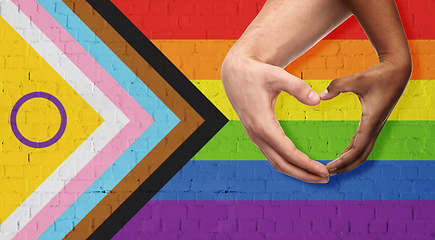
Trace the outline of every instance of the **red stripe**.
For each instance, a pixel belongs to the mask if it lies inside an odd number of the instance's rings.
[[[265,2],[264,0],[234,0],[230,1],[212,0],[158,0],[111,0],[148,38],[155,39],[238,39],[249,24],[255,17]],[[409,39],[435,39],[435,1],[431,0],[396,0],[402,19],[405,29]],[[366,39],[364,32],[354,17],[352,17],[327,36],[326,39]]]

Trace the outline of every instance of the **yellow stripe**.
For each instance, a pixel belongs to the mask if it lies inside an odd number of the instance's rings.
[[[293,97],[283,92],[278,98],[275,111],[278,120],[359,120],[361,115],[361,107],[358,98],[352,93],[341,94],[333,100],[325,101],[314,107],[307,106],[299,102]],[[431,80],[411,80],[404,94],[390,116],[388,120],[435,120],[435,81]],[[230,120],[239,120],[235,112],[229,103],[220,80],[193,80],[192,83]],[[329,84],[331,80],[305,80],[315,91],[319,93],[325,89]]]
[[[378,58],[368,40],[322,40],[306,53],[289,65],[286,70],[296,76],[306,79],[318,79],[327,80],[350,75],[357,72],[360,72],[377,63]],[[224,58],[229,50],[235,42],[235,40],[152,40],[155,45],[191,80],[212,79],[220,79],[220,68]],[[414,64],[413,74],[411,79],[435,79],[435,40],[409,40],[410,46]]]

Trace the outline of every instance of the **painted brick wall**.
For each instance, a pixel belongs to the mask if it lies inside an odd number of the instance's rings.
[[[380,239],[433,239],[435,234],[435,187],[434,183],[435,157],[435,104],[435,0],[396,0],[409,39],[414,65],[412,80],[381,134],[368,162],[354,171],[334,177],[325,185],[307,184],[276,172],[246,135],[220,84],[220,66],[227,52],[262,7],[265,1],[137,0],[87,1],[79,0],[5,0],[0,3],[0,205],[0,239],[147,239]],[[309,156],[324,163],[334,158],[346,147],[358,124],[360,109],[358,99],[351,94],[344,94],[337,99],[312,107],[306,107],[284,93],[277,101],[276,115],[287,135]],[[349,19],[285,69],[307,81],[317,92],[321,92],[332,79],[361,71],[377,62],[377,56],[354,17]],[[212,130],[204,129],[214,135],[200,151],[191,145],[180,150],[187,142],[202,123],[209,122],[182,90],[193,86],[200,90],[230,121],[215,135]],[[146,179],[170,176],[169,171],[160,170],[164,161],[172,156],[175,164],[180,152],[198,152],[161,190]],[[57,98],[66,111],[68,123],[66,130],[56,142],[47,147],[30,146],[11,129],[14,106],[18,106],[16,124],[23,137],[33,142],[51,141],[61,127],[60,107],[53,100]],[[129,30],[143,33],[175,66],[163,62],[153,65],[153,59],[145,56],[157,53],[152,47],[140,49],[141,42]],[[178,75],[165,74],[175,67],[193,84],[178,86],[172,82],[182,82]],[[132,21],[126,32],[109,19]],[[50,93],[50,98],[24,96],[35,92]],[[149,201],[140,194],[152,197]]]
[[[115,239],[127,238],[174,239],[396,239],[432,239],[435,225],[431,216],[433,212],[433,175],[430,170],[434,158],[432,128],[433,91],[431,87],[434,75],[433,57],[435,53],[433,38],[433,28],[427,19],[434,19],[432,1],[396,1],[410,42],[414,65],[411,83],[386,125],[367,163],[358,169],[333,179],[325,186],[306,184],[276,173],[244,133],[236,115],[232,109],[219,82],[220,66],[225,55],[262,3],[235,1],[222,3],[182,2],[192,7],[179,10],[176,18],[171,11],[174,2],[158,2],[168,10],[154,13],[150,2],[148,11],[143,15],[167,16],[173,21],[169,31],[164,31],[169,21],[155,27],[147,24],[150,17],[134,13],[136,1],[117,1],[117,5],[171,60],[231,121],[140,211],[117,235]],[[334,159],[347,144],[357,126],[360,112],[358,100],[349,94],[330,104],[324,103],[313,109],[299,104],[288,96],[282,96],[277,103],[276,114],[286,132],[299,148],[316,160]],[[356,20],[351,18],[287,68],[289,72],[306,80],[318,92],[322,91],[332,79],[361,71],[377,62],[377,57]],[[223,6],[233,5],[233,11],[226,11],[223,17],[218,10]],[[220,19],[219,23],[202,26],[210,19]],[[209,18],[203,17],[206,8]],[[214,34],[216,30],[220,31],[218,37]]]

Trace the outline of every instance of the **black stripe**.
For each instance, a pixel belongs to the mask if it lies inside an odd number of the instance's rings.
[[[155,69],[176,92],[204,119],[204,123],[176,149],[158,169],[115,210],[89,237],[88,239],[110,239],[173,177],[224,125],[228,122],[227,118],[185,77],[136,26],[111,2],[108,0],[86,0],[138,53]]]

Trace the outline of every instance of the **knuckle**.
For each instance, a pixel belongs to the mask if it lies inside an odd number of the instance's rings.
[[[307,94],[310,90],[309,87],[307,87],[306,83],[302,81],[300,81],[296,82],[293,86],[294,95],[295,94],[307,92]]]
[[[250,138],[252,141],[256,141],[258,139],[262,139],[266,138],[267,131],[266,130],[260,123],[256,122],[252,122],[246,126],[247,128],[247,133]]]
[[[273,166],[275,170],[281,173],[286,173],[284,171],[281,163],[275,163],[271,166]]]

